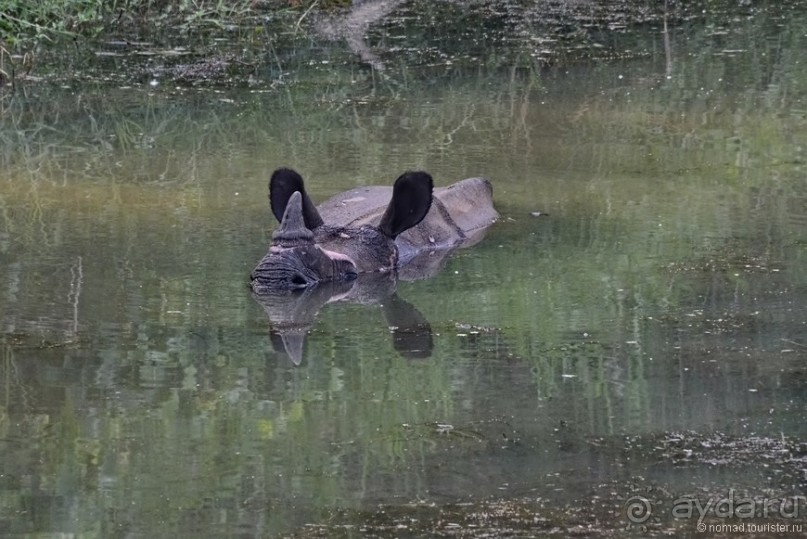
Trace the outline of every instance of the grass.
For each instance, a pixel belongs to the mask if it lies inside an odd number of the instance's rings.
[[[7,51],[30,48],[42,43],[51,43],[63,38],[76,39],[91,39],[105,33],[115,33],[125,28],[132,28],[138,31],[153,31],[160,28],[174,28],[184,31],[194,31],[206,28],[220,28],[254,22],[262,15],[280,12],[301,12],[306,15],[313,8],[327,8],[344,6],[350,2],[343,0],[173,0],[41,0],[34,2],[23,0],[0,0],[0,43]]]
[[[0,87],[7,84],[14,86],[16,81],[29,76],[34,65],[41,66],[51,64],[65,66],[65,54],[69,59],[80,56],[101,39],[162,42],[179,40],[188,45],[211,33],[225,35],[240,42],[245,35],[252,39],[256,30],[261,31],[268,21],[287,16],[291,24],[299,17],[298,12],[310,6],[306,3],[283,0],[134,0],[44,0],[33,2],[22,0],[0,0]]]
[[[6,51],[25,50],[44,43],[52,43],[60,39],[90,39],[128,27],[152,29],[167,26],[189,29],[208,26],[221,27],[227,24],[236,24],[259,14],[255,6],[261,5],[261,10],[278,10],[289,9],[290,3],[284,0],[265,0],[259,4],[251,0],[110,0],[45,0],[34,2],[23,0],[0,0],[0,42]]]
[[[108,8],[99,0],[74,0],[67,2],[48,1],[38,2],[28,2],[21,0],[2,0],[0,4],[0,39],[5,45],[7,50],[44,41],[52,41],[60,36],[74,38],[80,35],[93,35],[100,31],[104,13]],[[113,2],[109,7],[117,6],[117,2]]]

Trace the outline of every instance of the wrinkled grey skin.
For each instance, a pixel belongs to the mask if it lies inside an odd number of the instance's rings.
[[[280,228],[273,234],[273,243],[269,251],[251,274],[251,287],[255,293],[270,293],[277,290],[289,290],[313,286],[322,281],[346,281],[355,279],[358,269],[353,261],[333,251],[323,248],[326,244],[324,236],[329,236],[332,232],[323,225],[315,229],[321,234],[316,240],[314,233],[305,226],[302,210],[302,195],[296,191],[290,198],[282,219]]]
[[[492,189],[489,182],[482,178],[472,178],[458,182],[448,187],[432,190],[432,177],[423,172],[407,172],[400,176],[393,187],[362,187],[337,195],[316,208],[305,192],[302,178],[291,169],[279,169],[274,172],[270,184],[270,200],[273,212],[281,221],[269,250],[249,277],[252,290],[259,295],[312,287],[328,281],[350,281],[364,273],[397,271],[400,278],[410,280],[428,277],[438,272],[445,256],[434,256],[436,252],[444,255],[456,248],[472,245],[480,240],[488,226],[499,216],[492,205]]]
[[[487,230],[500,216],[493,207],[492,186],[486,178],[467,178],[446,187],[434,189],[430,210],[424,219],[417,225],[400,234],[395,240],[398,253],[398,279],[406,281],[418,280],[433,277],[439,272],[451,252],[456,249],[471,247],[483,239]],[[356,188],[333,197],[318,207],[320,214],[326,221],[339,221],[350,227],[378,224],[383,216],[385,202],[392,197],[392,187],[371,186]]]

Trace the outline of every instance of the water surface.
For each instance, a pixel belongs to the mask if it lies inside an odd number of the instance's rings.
[[[679,494],[734,488],[785,495],[804,493],[804,476],[777,461],[765,472],[750,461],[691,462],[651,449],[677,436],[708,439],[805,441],[805,266],[807,102],[803,25],[725,34],[700,26],[674,32],[671,57],[661,47],[641,58],[527,68],[422,66],[408,76],[360,77],[346,85],[337,71],[314,70],[308,83],[178,93],[164,85],[35,87],[4,102],[0,215],[0,298],[3,358],[0,367],[0,533],[13,535],[208,536],[286,533],[344,510],[371,511],[379,505],[434,504],[529,498],[560,507],[613,480],[623,490],[661,486]],[[398,283],[397,294],[429,321],[432,349],[419,359],[401,353],[378,305],[329,304],[307,326],[301,364],[296,365],[273,338],[274,325],[246,287],[248,273],[264,253],[274,224],[268,210],[266,181],[273,167],[297,167],[316,201],[357,185],[390,183],[403,169],[425,168],[441,186],[471,175],[490,178],[501,219],[478,246],[455,253],[434,279]],[[644,39],[662,40],[654,28]],[[615,530],[630,523],[616,516]]]

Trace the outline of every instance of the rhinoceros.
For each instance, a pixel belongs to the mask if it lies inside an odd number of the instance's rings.
[[[313,287],[328,281],[350,281],[364,273],[397,271],[399,277],[408,280],[429,276],[437,271],[444,255],[457,248],[472,245],[481,239],[485,231],[499,216],[493,206],[491,182],[483,178],[468,178],[446,187],[434,189],[432,176],[422,171],[408,171],[399,176],[392,187],[359,187],[337,195],[316,207],[306,193],[301,175],[290,168],[279,168],[272,173],[269,186],[270,207],[281,226],[273,233],[271,247],[250,275],[250,287],[258,295]]]

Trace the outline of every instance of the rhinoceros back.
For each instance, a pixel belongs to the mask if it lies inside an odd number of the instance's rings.
[[[493,206],[492,186],[486,178],[469,178],[453,184],[447,187],[435,189],[434,197],[438,199],[448,211],[454,224],[468,236],[472,235],[475,231],[486,228],[499,217]]]
[[[317,207],[321,217],[327,225],[337,227],[356,228],[366,224],[378,224],[392,196],[392,187],[371,186],[367,187],[358,187],[334,196]]]
[[[481,178],[469,178],[445,187],[434,189],[431,209],[421,223],[401,234],[396,240],[403,262],[421,250],[446,249],[468,246],[480,240],[485,230],[498,216],[492,204],[492,188],[488,180]],[[368,224],[377,226],[392,196],[392,187],[371,186],[356,188],[332,197],[317,208],[325,223],[331,226],[353,228]]]

